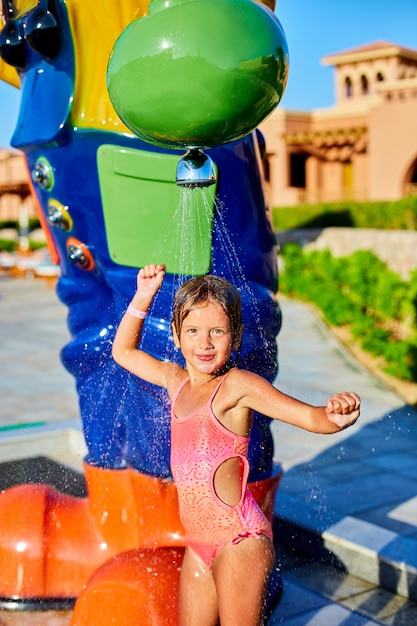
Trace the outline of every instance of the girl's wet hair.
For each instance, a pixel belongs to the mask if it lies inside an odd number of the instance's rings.
[[[229,319],[232,341],[233,345],[242,326],[242,305],[240,295],[237,289],[226,279],[218,276],[208,275],[193,278],[182,284],[176,293],[174,301],[174,309],[172,321],[173,326],[179,338],[184,320],[193,309],[197,308],[205,303],[210,302],[217,304],[224,310]]]

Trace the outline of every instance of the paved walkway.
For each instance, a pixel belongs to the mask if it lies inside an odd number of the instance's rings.
[[[329,332],[309,307],[294,301],[281,299],[284,321],[279,340],[280,370],[276,385],[283,391],[312,403],[322,403],[335,391],[356,390],[363,399],[362,417],[353,428],[333,436],[314,435],[279,423],[273,425],[276,454],[285,471],[276,504],[276,542],[283,573],[284,595],[268,624],[292,626],[356,626],[380,624],[399,626],[417,626],[417,413],[355,361]],[[70,418],[79,425],[77,399],[73,380],[60,363],[59,352],[68,339],[66,312],[51,289],[40,279],[12,280],[0,275],[0,442],[20,431],[19,426],[29,423],[45,423],[65,428]],[[45,626],[69,624],[70,614],[61,613],[13,614],[3,611],[0,615],[0,626]]]
[[[73,377],[65,370],[60,360],[60,350],[69,340],[69,333],[66,323],[66,308],[59,302],[54,289],[41,279],[10,279],[0,275],[0,395],[1,399],[0,414],[0,426],[40,422],[56,422],[76,417],[78,413],[78,404]]]

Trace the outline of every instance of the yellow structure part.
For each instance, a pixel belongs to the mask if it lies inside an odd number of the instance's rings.
[[[7,64],[0,58],[0,80],[1,80],[17,88],[20,88],[20,83],[18,74],[14,67]]]
[[[71,116],[74,127],[119,132],[133,134],[122,122],[114,110],[107,92],[106,79],[107,66],[110,54],[116,39],[131,21],[147,14],[149,0],[124,0],[116,5],[112,0],[100,0],[99,5],[94,2],[87,2],[83,0],[67,0],[66,4],[69,16],[75,49],[75,64],[76,70],[74,96]]]

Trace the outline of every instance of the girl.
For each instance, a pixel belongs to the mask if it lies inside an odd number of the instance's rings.
[[[172,329],[175,346],[180,349],[185,360],[185,369],[177,364],[159,360],[137,348],[145,318],[154,296],[161,287],[165,272],[165,265],[148,265],[138,272],[136,292],[118,328],[113,346],[113,357],[122,366],[142,379],[167,389],[171,402],[171,468],[178,491],[180,517],[186,532],[187,545],[180,577],[180,624],[184,626],[214,626],[220,621],[223,626],[259,626],[262,622],[264,600],[269,576],[274,560],[271,526],[254,500],[246,485],[248,473],[247,449],[254,411],[316,433],[334,433],[353,424],[360,415],[360,399],[356,393],[333,394],[325,406],[313,407],[282,393],[267,381],[255,373],[236,368],[231,355],[239,351],[243,332],[241,303],[238,291],[225,279],[214,276],[202,276],[191,279],[180,287],[175,296]]]

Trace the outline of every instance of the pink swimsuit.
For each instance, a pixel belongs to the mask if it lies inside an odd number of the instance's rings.
[[[213,399],[225,377],[223,376],[216,387],[206,406],[182,418],[175,417],[175,404],[188,379],[182,383],[176,393],[172,403],[171,420],[171,468],[178,491],[180,516],[190,546],[202,559],[210,567],[217,553],[227,543],[235,544],[248,537],[265,535],[272,540],[272,530],[269,522],[257,504],[247,486],[249,467],[247,456],[249,438],[238,436],[224,427],[216,418],[211,407]],[[214,483],[215,472],[224,461],[233,457],[241,458],[243,464],[242,487],[242,497],[237,506],[231,506],[222,501],[215,492]]]

